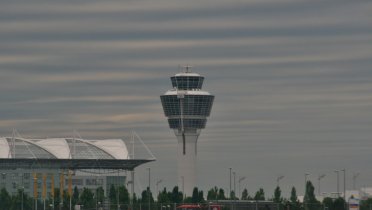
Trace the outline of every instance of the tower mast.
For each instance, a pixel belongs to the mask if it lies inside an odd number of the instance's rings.
[[[171,77],[171,80],[173,88],[160,97],[165,115],[168,119],[169,127],[173,129],[178,141],[178,186],[183,186],[184,190],[184,194],[190,196],[194,187],[196,186],[196,168],[197,146],[197,141],[201,131],[206,126],[207,118],[210,114],[213,103],[214,96],[207,92],[201,90],[203,85],[204,77],[199,74],[191,72],[192,66],[187,65],[183,67],[183,71]]]

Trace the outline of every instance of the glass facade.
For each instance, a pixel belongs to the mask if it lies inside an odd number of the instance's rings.
[[[46,181],[47,199],[51,199],[52,180],[52,176],[54,181],[54,189],[60,188],[60,175],[61,171],[57,170],[47,169],[42,169],[30,170],[17,168],[17,169],[2,170],[0,174],[4,175],[8,175],[6,179],[2,180],[0,175],[0,188],[5,188],[9,193],[14,195],[20,190],[24,190],[25,194],[33,198],[34,188],[34,179],[33,174],[36,173],[37,177],[37,182],[36,189],[38,193],[38,199],[42,199],[43,183],[43,178],[46,174]],[[123,171],[118,175],[113,175],[104,173],[97,176],[97,174],[85,173],[85,175],[81,175],[77,171],[76,174],[71,176],[72,186],[74,189],[75,185],[78,189],[80,191],[85,188],[91,189],[93,192],[98,187],[102,187],[104,190],[105,196],[108,196],[109,190],[112,184],[116,187],[119,185],[125,185],[126,181],[126,177]],[[67,173],[64,177],[64,188],[67,192],[69,182]],[[23,174],[27,174],[28,178]],[[14,174],[18,174],[17,176]]]
[[[175,76],[171,77],[171,80],[173,88],[176,88],[180,90],[186,90],[201,89],[203,84],[204,78],[205,77],[197,76]]]
[[[69,146],[71,153],[73,159],[114,159],[113,157],[104,151],[92,145],[76,139],[66,139],[67,142]]]
[[[185,119],[184,118],[183,123],[184,128],[204,129],[206,125],[207,120],[205,119]],[[170,128],[174,129],[181,128],[181,119],[179,118],[177,119],[168,119],[168,121]]]
[[[210,115],[211,109],[213,104],[214,96],[210,95],[185,95],[184,99],[183,100],[183,115],[196,116],[201,116],[206,117]],[[176,96],[178,95],[163,95],[162,97],[161,95],[161,100],[164,112],[167,117],[172,116],[176,116],[181,115],[180,108],[180,102],[181,100]]]
[[[12,138],[7,138],[8,143],[12,148],[13,142],[14,142],[14,149],[15,150],[11,149],[10,150],[12,157],[17,158],[31,158],[55,159],[56,157],[47,151],[40,147],[34,144],[18,139],[14,139],[14,141],[13,140]]]

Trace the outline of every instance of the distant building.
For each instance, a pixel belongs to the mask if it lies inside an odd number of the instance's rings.
[[[107,195],[111,185],[117,186],[126,184],[127,171],[133,171],[136,166],[153,160],[135,159],[130,159],[127,147],[123,140],[119,139],[95,140],[89,140],[74,138],[58,138],[36,139],[29,139],[18,137],[0,137],[0,188],[5,188],[10,194],[14,194],[21,190],[33,197],[37,191],[38,198],[41,198],[43,190],[49,198],[53,189],[62,187],[67,191],[69,187],[76,187],[80,190],[84,188],[88,188],[94,190],[99,187],[102,187]],[[71,184],[68,183],[71,178]]]
[[[60,170],[50,170],[46,169],[42,170],[14,169],[16,170],[2,170],[0,178],[0,188],[5,188],[10,194],[15,195],[18,190],[24,190],[25,194],[27,194],[33,198],[34,192],[34,174],[36,174],[37,180],[37,186],[38,198],[41,199],[42,197],[43,183],[43,176],[46,176],[46,189],[47,197],[51,197],[52,185],[52,176],[54,181],[54,189],[60,188]],[[91,189],[93,193],[97,188],[102,187],[106,196],[108,195],[111,185],[115,187],[125,185],[127,181],[127,177],[125,173],[122,172],[118,175],[113,174],[87,175],[80,175],[76,174],[71,176],[72,188],[77,187],[80,192],[84,188]],[[68,189],[68,185],[69,179],[66,171],[65,170],[64,181],[63,185],[66,192]]]
[[[367,200],[368,198],[372,198],[372,187],[362,187],[361,189],[360,187],[359,194],[359,198],[362,200]]]

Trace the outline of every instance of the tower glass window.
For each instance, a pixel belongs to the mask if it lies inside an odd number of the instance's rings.
[[[179,90],[186,90],[201,89],[203,84],[204,78],[205,77],[199,76],[175,76],[171,77],[171,80],[173,88],[177,88]]]

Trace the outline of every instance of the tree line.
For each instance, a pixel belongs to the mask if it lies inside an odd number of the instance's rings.
[[[165,188],[157,192],[156,203],[151,191],[148,189],[142,191],[141,196],[134,195],[130,200],[130,194],[125,186],[116,186],[112,185],[109,190],[106,197],[103,188],[99,187],[94,190],[86,188],[79,191],[77,187],[74,188],[71,197],[64,191],[61,197],[60,191],[57,187],[54,192],[54,198],[49,198],[45,201],[47,205],[47,209],[56,209],[69,210],[71,201],[72,206],[81,205],[84,210],[95,209],[105,205],[110,205],[110,209],[119,209],[123,210],[136,209],[149,209],[148,206],[150,203],[150,209],[155,210],[166,208],[172,205],[184,203],[204,203],[222,200],[240,200],[263,201],[271,201],[278,204],[278,210],[344,210],[348,209],[347,205],[344,199],[340,197],[335,199],[327,197],[320,201],[317,200],[314,191],[314,187],[310,180],[306,184],[306,188],[302,204],[298,199],[297,193],[295,187],[292,187],[290,197],[283,199],[280,187],[276,187],[273,193],[273,196],[269,198],[265,197],[265,191],[261,188],[251,196],[245,188],[239,197],[232,191],[228,197],[222,188],[214,187],[209,189],[205,199],[203,191],[195,187],[191,196],[185,197],[176,185],[170,192]],[[43,201],[34,199],[20,190],[14,195],[10,195],[5,188],[0,190],[0,210],[34,210],[37,202],[38,210],[43,210]],[[372,206],[372,198],[360,202],[360,210],[369,210]]]

